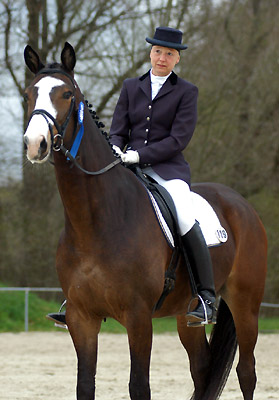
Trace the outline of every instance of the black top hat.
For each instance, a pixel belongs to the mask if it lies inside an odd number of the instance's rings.
[[[182,32],[179,30],[167,27],[157,27],[153,38],[146,38],[146,41],[151,44],[170,48],[173,48],[177,50],[182,50],[187,49],[188,46],[186,45],[181,44],[182,38]]]

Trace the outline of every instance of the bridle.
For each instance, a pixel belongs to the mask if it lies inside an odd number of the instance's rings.
[[[73,95],[71,102],[69,110],[65,120],[63,124],[59,125],[56,119],[47,111],[43,109],[37,109],[32,112],[29,119],[29,122],[34,115],[42,115],[45,119],[48,125],[51,136],[52,148],[55,151],[60,151],[63,144],[64,135],[70,119],[71,115],[73,111],[74,105],[75,100]],[[58,133],[54,135],[53,130],[53,128],[51,124],[48,120],[48,118],[52,121]],[[58,143],[55,142],[57,141]]]
[[[77,161],[75,157],[77,151],[81,141],[83,134],[83,130],[81,133],[76,135],[76,140],[78,140],[78,144],[75,140],[71,150],[67,149],[64,145],[64,136],[72,114],[74,109],[75,101],[75,97],[76,83],[72,76],[66,72],[57,68],[44,68],[37,73],[36,76],[43,74],[48,74],[48,75],[56,73],[62,74],[71,80],[74,88],[74,93],[71,99],[71,103],[65,120],[61,126],[54,117],[47,111],[43,109],[37,109],[32,111],[29,119],[28,124],[34,115],[42,115],[47,122],[51,137],[51,147],[55,152],[61,151],[65,156],[69,160],[79,169],[83,172],[90,175],[98,175],[102,174],[106,172],[121,162],[121,158],[118,158],[114,161],[98,171],[88,171],[81,167]],[[49,122],[48,118],[52,121],[58,133],[54,134],[52,124]],[[74,146],[75,148],[74,154],[71,153]],[[75,127],[75,132],[77,130]],[[83,122],[82,127],[83,129]]]

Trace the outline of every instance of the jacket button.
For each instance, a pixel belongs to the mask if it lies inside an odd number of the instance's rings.
[[[151,109],[152,107],[153,106],[149,105],[148,108]]]
[[[149,120],[150,122],[150,117],[149,116],[146,118],[148,122]]]
[[[149,132],[149,129],[147,127],[146,132]]]
[[[147,144],[147,140],[146,141],[145,139],[144,144]]]

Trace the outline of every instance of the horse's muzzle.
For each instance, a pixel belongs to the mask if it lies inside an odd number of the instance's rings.
[[[38,137],[34,139],[30,139],[27,135],[24,135],[24,146],[26,150],[27,159],[33,163],[38,162],[36,163],[40,163],[44,162],[48,159],[50,152],[50,145],[48,145],[47,141],[43,135],[39,135]]]

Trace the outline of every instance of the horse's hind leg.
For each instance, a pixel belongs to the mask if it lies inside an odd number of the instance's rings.
[[[237,367],[237,373],[244,400],[252,400],[257,380],[256,376],[254,351],[258,335],[258,321],[259,311],[264,292],[265,281],[267,266],[267,240],[264,228],[254,212],[245,207],[245,212],[241,213],[242,219],[234,221],[236,251],[233,268],[228,278],[224,292],[224,296],[227,304],[233,316],[239,348],[239,361]]]
[[[130,396],[131,400],[150,400],[151,398],[149,381],[150,359],[152,343],[152,320],[151,315],[133,313],[128,316],[126,325],[128,336],[130,351],[131,364],[129,388]]]
[[[239,361],[237,367],[237,372],[240,386],[245,400],[252,400],[257,380],[256,376],[254,351],[258,335],[258,318],[260,306],[264,290],[265,274],[265,263],[263,259],[253,251],[257,258],[253,261],[252,257],[246,263],[242,263],[238,271],[236,271],[228,285],[226,294],[227,302],[233,316],[239,348]]]
[[[258,332],[258,310],[252,310],[248,300],[244,293],[243,295],[234,300],[233,304],[231,307],[231,311],[233,315],[239,349],[239,360],[237,366],[237,373],[240,386],[244,400],[252,400],[257,381],[255,367],[255,362],[254,351],[257,340]],[[250,301],[256,301],[254,297],[254,299]]]
[[[257,336],[256,332],[251,330],[246,330],[245,337],[247,333],[251,337],[248,344],[247,339],[240,337],[245,333],[239,334],[237,333],[238,337],[239,347],[239,361],[237,367],[237,373],[241,390],[243,394],[244,400],[252,400],[257,381],[255,368],[255,364],[254,349],[256,344]]]

